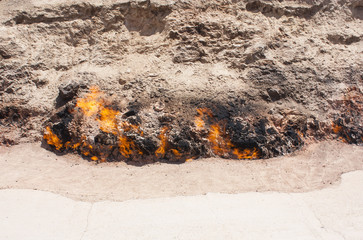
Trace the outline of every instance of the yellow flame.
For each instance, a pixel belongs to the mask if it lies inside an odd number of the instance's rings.
[[[98,121],[100,124],[100,129],[105,132],[114,134],[115,135],[118,133],[117,128],[117,121],[116,117],[119,113],[119,111],[116,111],[112,109],[107,108],[103,108],[100,112],[100,117],[98,120]]]
[[[76,104],[76,107],[79,107],[86,116],[89,117],[97,114],[103,106],[103,98],[102,100],[103,93],[101,92],[97,86],[92,86],[90,89],[91,93],[87,94],[85,98],[79,98]]]

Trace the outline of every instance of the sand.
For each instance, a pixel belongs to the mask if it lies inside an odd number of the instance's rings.
[[[93,203],[76,201],[51,193],[41,191],[12,189],[0,190],[0,239],[5,240],[44,240],[51,239],[55,240],[130,239],[192,239],[201,240],[222,239],[281,240],[285,239],[314,240],[361,240],[363,235],[363,194],[361,184],[363,180],[363,171],[355,171],[343,175],[341,184],[323,189],[305,193],[278,193],[274,192],[262,193],[221,194],[213,193],[195,196],[185,196],[151,199],[142,199],[119,202],[106,201]]]
[[[59,156],[41,147],[39,143],[25,144],[9,147],[0,147],[0,189],[32,189],[56,193],[77,200],[94,202],[107,200],[112,201],[180,196],[202,195],[208,193],[233,193],[273,191],[284,192],[304,192],[321,189],[339,182],[342,174],[351,171],[363,169],[363,147],[334,141],[329,141],[313,144],[291,155],[265,160],[241,161],[212,158],[196,160],[182,164],[174,164],[158,163],[141,166],[128,165],[124,163],[104,163],[98,164],[84,160],[78,156],[70,154]]]

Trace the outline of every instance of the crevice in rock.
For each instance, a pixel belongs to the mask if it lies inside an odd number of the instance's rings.
[[[301,6],[294,5],[288,6],[290,5],[282,5],[280,1],[253,0],[246,3],[246,10],[251,12],[255,12],[255,13],[259,12],[265,15],[265,16],[279,18],[283,16],[292,16],[302,18],[310,18],[320,11],[323,7],[330,2],[327,0],[323,1],[322,3],[311,6],[299,5]]]

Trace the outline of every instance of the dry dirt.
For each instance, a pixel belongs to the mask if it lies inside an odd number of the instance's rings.
[[[359,146],[349,145],[334,141],[330,141],[311,145],[293,155],[264,160],[244,161],[220,159],[216,158],[200,159],[182,164],[174,164],[156,163],[140,167],[119,163],[105,163],[97,164],[85,161],[79,157],[70,155],[58,156],[42,148],[37,144],[22,144],[17,146],[0,148],[0,189],[34,189],[52,192],[78,200],[89,201],[100,201],[104,200],[121,201],[132,199],[137,199],[206,194],[211,192],[230,193],[274,191],[285,192],[304,192],[320,189],[338,183],[342,174],[346,172],[363,169],[363,148]]]

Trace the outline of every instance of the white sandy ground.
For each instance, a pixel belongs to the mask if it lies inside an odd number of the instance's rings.
[[[305,193],[278,193],[274,192],[264,193],[220,194],[215,193],[203,195],[114,202],[106,201],[93,203],[77,201],[51,193],[41,191],[8,189],[0,191],[0,239],[54,240],[107,239],[199,239],[279,239],[324,239],[329,240],[340,239],[363,240],[363,171],[356,171],[343,175],[343,180],[340,185]]]

